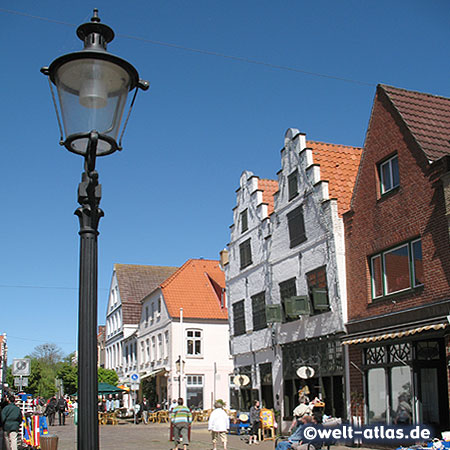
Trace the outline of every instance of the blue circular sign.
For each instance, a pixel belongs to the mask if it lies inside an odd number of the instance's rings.
[[[132,374],[130,378],[131,378],[132,381],[137,381],[139,378],[138,374]]]

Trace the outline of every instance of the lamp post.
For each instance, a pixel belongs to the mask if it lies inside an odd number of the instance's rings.
[[[98,380],[97,373],[97,247],[98,225],[103,213],[99,206],[101,198],[101,186],[98,182],[98,174],[95,168],[96,157],[110,154],[121,149],[121,141],[138,89],[148,90],[149,82],[140,79],[137,70],[125,60],[107,52],[106,45],[114,39],[114,32],[110,27],[101,23],[98,13],[96,8],[90,22],[80,25],[77,30],[77,35],[84,43],[84,50],[61,56],[53,61],[49,67],[42,67],[41,72],[48,77],[61,135],[60,144],[65,146],[68,150],[84,157],[84,169],[78,189],[78,202],[81,206],[75,211],[80,223],[80,254],[78,348],[78,397],[79,417],[77,431],[77,450],[97,450],[99,446],[97,403]],[[135,92],[118,142],[120,126],[128,95],[131,90]],[[52,84],[56,86],[60,114]]]
[[[181,398],[182,378],[183,375],[185,362],[182,359],[180,354],[179,357],[175,363],[176,365],[176,369],[178,373],[178,383],[179,381],[178,390],[178,397]]]

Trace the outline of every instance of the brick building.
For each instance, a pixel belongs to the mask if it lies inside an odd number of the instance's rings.
[[[445,430],[449,425],[448,375],[447,358],[449,354],[450,272],[449,222],[450,214],[450,99],[386,86],[378,85],[350,209],[344,216],[349,320],[347,326],[348,335],[344,343],[349,357],[347,401],[353,415],[360,415],[366,423],[382,422],[397,423],[401,409],[407,409],[412,422],[433,424]]]

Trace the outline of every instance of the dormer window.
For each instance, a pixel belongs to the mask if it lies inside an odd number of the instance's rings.
[[[243,233],[248,230],[248,211],[246,208],[245,210],[241,212],[240,216],[241,222],[241,233]]]
[[[289,201],[296,197],[298,194],[298,170],[296,170],[288,176],[288,195]]]
[[[398,155],[394,155],[394,156],[383,162],[379,164],[379,174],[380,180],[381,196],[391,191],[399,186],[399,174],[398,159]]]

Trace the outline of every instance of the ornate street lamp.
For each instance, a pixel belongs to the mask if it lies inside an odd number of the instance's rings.
[[[83,156],[85,160],[81,183],[78,188],[78,201],[80,206],[75,212],[80,222],[79,326],[78,333],[78,404],[79,408],[77,438],[77,450],[98,450],[99,444],[97,405],[97,392],[98,388],[97,373],[97,247],[98,225],[103,212],[99,207],[101,196],[101,186],[98,182],[98,174],[95,168],[96,157],[110,154],[121,149],[121,141],[138,89],[147,90],[150,83],[139,79],[137,70],[128,62],[106,51],[106,45],[114,39],[114,32],[109,26],[100,23],[96,8],[90,22],[80,25],[77,30],[77,35],[84,43],[84,50],[61,56],[53,61],[49,67],[42,67],[41,72],[49,77],[49,83],[56,112],[61,135],[60,143],[70,151]],[[130,108],[118,142],[120,126],[129,92],[134,91],[134,95],[130,104]],[[52,84],[56,86],[59,103],[59,111]]]

